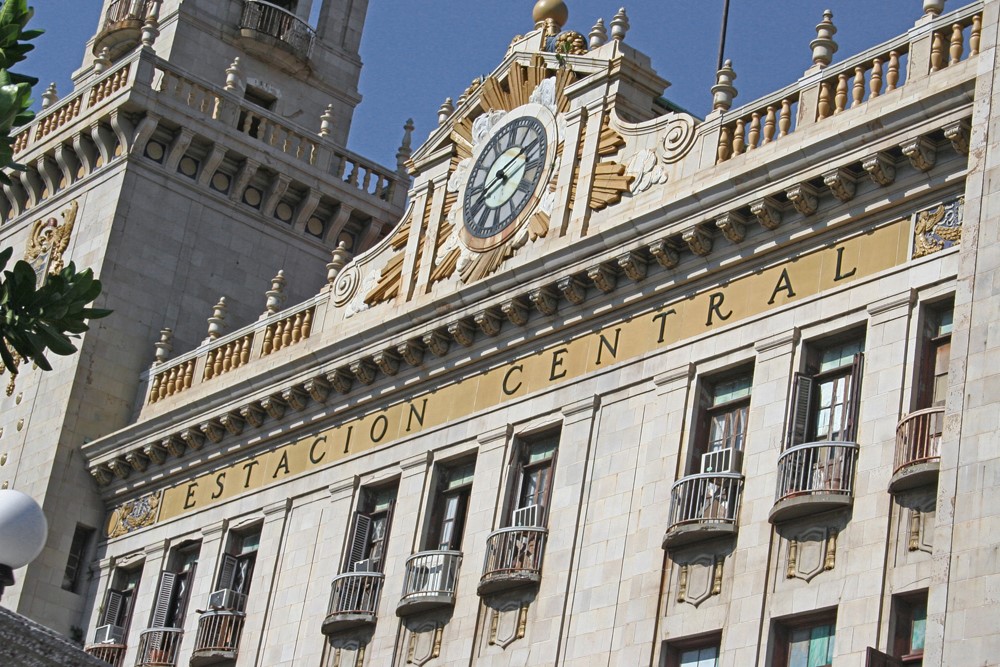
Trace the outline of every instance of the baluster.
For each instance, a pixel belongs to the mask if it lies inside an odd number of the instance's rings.
[[[212,379],[215,375],[214,368],[214,361],[216,354],[216,350],[211,350],[206,357],[206,363],[205,367],[204,376],[206,380]]]
[[[887,83],[886,92],[890,92],[896,89],[899,79],[899,52],[894,50],[891,51],[887,70],[886,83]]]
[[[348,179],[348,183],[356,187],[357,187],[360,167],[357,163],[352,163],[352,169]]]
[[[768,144],[774,141],[774,132],[777,118],[776,109],[772,106],[767,107],[767,115],[764,119],[764,143]]]
[[[754,150],[758,145],[760,134],[760,113],[756,111],[752,113],[750,129],[748,135],[748,150]]]
[[[303,314],[298,312],[294,317],[291,335],[291,343],[298,343],[301,339],[301,334]]]
[[[960,62],[963,54],[963,40],[962,25],[958,23],[952,24],[952,33],[949,52],[950,57],[949,62],[949,66],[954,65]]]
[[[302,331],[302,338],[309,338],[311,331],[312,322],[314,310],[311,308],[305,311],[303,322]]]
[[[841,73],[838,77],[838,82],[835,97],[835,107],[834,114],[838,114],[845,110],[847,101],[848,77],[847,73]]]
[[[292,341],[292,318],[287,318],[283,321],[282,332],[282,348],[288,347]]]
[[[240,130],[246,134],[250,134],[250,130],[254,116],[253,112],[246,109],[244,121]]]
[[[870,99],[874,99],[880,95],[882,90],[882,61],[879,57],[873,60],[873,66],[870,78]]]
[[[153,381],[150,390],[150,396],[149,403],[155,403],[159,398],[160,385],[162,384],[162,374],[158,374],[153,377]]]
[[[217,347],[215,351],[214,375],[216,376],[221,375],[224,371],[224,357],[222,351]]]
[[[167,371],[162,374],[163,376],[159,389],[159,394],[158,399],[160,400],[164,399],[167,395],[168,390],[169,378],[170,371]]]
[[[937,31],[933,33],[931,52],[931,72],[937,72],[944,68],[945,64],[944,57],[944,45],[945,39],[942,31]]]
[[[262,356],[269,355],[273,350],[274,329],[274,325],[271,325],[266,328],[262,348]]]
[[[865,72],[864,67],[858,65],[855,69],[855,75],[852,90],[852,108],[858,106],[863,103],[865,90]]]
[[[717,149],[717,163],[724,162],[731,158],[730,129],[726,126],[722,126],[720,129],[718,146]]]
[[[818,105],[818,118],[821,120],[829,117],[832,113],[832,109],[831,104],[833,95],[831,82],[822,82],[820,86]]]
[[[183,379],[184,377],[183,385],[185,389],[190,388],[192,384],[194,371],[194,360],[191,360],[185,363]]]
[[[274,329],[273,348],[274,351],[279,351],[283,346],[284,319],[275,323]]]
[[[248,335],[245,339],[245,341],[241,355],[241,364],[244,364],[248,362],[250,356],[252,344],[252,335]]]
[[[969,40],[970,52],[970,57],[979,54],[982,25],[982,14],[977,14],[973,17]]]
[[[222,373],[229,372],[232,368],[232,362],[235,343],[230,343],[222,348],[223,353],[221,354],[222,360]]]
[[[170,373],[167,384],[167,395],[169,396],[174,394],[176,389],[176,385],[178,376],[178,369],[179,368],[175,367],[170,370]]]
[[[738,119],[736,123],[733,138],[733,151],[735,155],[740,155],[744,153],[746,149],[745,138],[745,121],[742,119]]]
[[[778,126],[779,128],[779,138],[784,137],[788,134],[791,126],[791,101],[787,98],[782,100]]]
[[[365,192],[369,192],[372,173],[371,168],[366,168],[363,183],[361,189],[365,191]]]

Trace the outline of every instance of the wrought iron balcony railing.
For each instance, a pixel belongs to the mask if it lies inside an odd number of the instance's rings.
[[[225,610],[210,610],[202,614],[199,620],[197,633],[190,663],[191,667],[198,667],[224,661],[235,660],[245,620],[245,612]]]
[[[145,629],[140,635],[138,654],[136,663],[136,667],[176,667],[183,633],[182,628],[168,628],[162,627]]]
[[[670,520],[663,542],[664,548],[674,547],[709,538],[733,535],[736,529],[743,483],[743,474],[731,473],[706,473],[690,475],[676,481],[671,490]]]
[[[117,644],[104,643],[100,644],[92,644],[85,647],[85,652],[90,655],[109,664],[113,667],[122,667],[124,658],[127,648],[125,644]]]
[[[333,580],[328,613],[322,625],[322,632],[327,635],[351,628],[375,623],[377,616],[377,609],[385,575],[378,572],[350,572],[336,576]]]
[[[853,503],[855,462],[858,448],[857,443],[841,442],[814,442],[790,448],[781,454],[778,461],[778,477],[775,503],[770,512],[769,520],[773,523],[813,513],[849,506]]]
[[[905,416],[897,426],[893,473],[890,483],[890,491],[898,491],[929,483],[937,479],[940,459],[940,445],[943,431],[944,407],[933,407],[916,411]]]
[[[454,605],[457,584],[463,553],[456,551],[425,551],[410,556],[407,561],[402,597],[397,605],[396,612],[398,616],[405,616],[432,608]]]
[[[141,33],[141,29],[146,18],[159,0],[112,0],[107,9],[101,29],[95,39],[94,46],[94,54],[100,53],[104,48],[108,48],[110,57],[114,59],[138,45]]]
[[[239,26],[243,36],[249,38],[265,37],[265,46],[274,45],[284,48],[301,60],[306,60],[310,57],[315,40],[315,30],[305,22],[283,8],[262,0],[244,0],[243,10]]]
[[[540,581],[543,553],[548,532],[546,528],[536,527],[507,527],[493,532],[488,538],[483,572],[477,592],[484,595],[528,584],[534,584]]]

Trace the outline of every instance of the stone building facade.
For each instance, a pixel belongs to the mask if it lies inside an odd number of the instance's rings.
[[[253,316],[241,318],[211,297],[192,301],[179,284],[177,337],[153,346],[155,325],[118,335],[146,341],[146,367],[119,420],[72,453],[101,511],[98,571],[83,604],[89,652],[117,665],[725,665],[989,665],[998,651],[995,483],[997,476],[997,224],[990,223],[996,167],[993,109],[1000,2],[989,0],[955,8],[927,0],[909,32],[836,63],[833,18],[820,21],[804,77],[759,100],[734,108],[734,73],[728,64],[718,72],[711,113],[699,120],[661,98],[667,84],[631,44],[624,12],[584,35],[566,29],[562,3],[537,3],[535,30],[515,39],[494,70],[441,110],[440,125],[385,183],[412,181],[405,211],[392,196],[374,202],[353,246],[334,251],[313,296],[295,295],[281,274],[255,296],[244,276],[227,296]],[[342,163],[341,153],[309,134],[278,142],[266,130],[275,119],[234,98],[251,69],[242,60],[216,88],[169,67],[146,20],[140,47],[119,57],[136,72],[124,85],[133,144],[120,119],[88,131],[96,143],[106,129],[108,167],[121,144],[123,172],[164,171],[191,191],[232,163],[227,224],[288,205],[299,214],[275,239],[297,248],[313,221],[301,213],[311,194],[330,210],[322,240],[337,244],[363,205],[326,203],[358,193],[338,178],[288,201],[304,181],[250,155],[215,160],[209,130],[230,141],[267,138],[259,149],[311,173]],[[30,174],[21,193],[9,192],[12,220],[34,219]],[[186,113],[206,126],[169,123],[167,111]],[[76,372],[102,368],[97,344]],[[191,207],[216,200],[190,192]],[[195,340],[210,312],[209,339]]]

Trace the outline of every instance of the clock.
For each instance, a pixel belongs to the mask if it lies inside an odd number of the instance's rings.
[[[462,203],[463,241],[472,250],[483,251],[494,247],[507,240],[534,210],[550,177],[555,158],[556,124],[551,111],[542,105],[528,104],[506,114],[477,148],[472,165],[468,170],[461,199]]]

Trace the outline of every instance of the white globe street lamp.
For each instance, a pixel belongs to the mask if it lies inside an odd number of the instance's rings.
[[[0,490],[0,597],[5,587],[15,583],[13,570],[24,567],[40,553],[46,542],[48,529],[45,516],[41,508],[30,496],[15,490]]]

